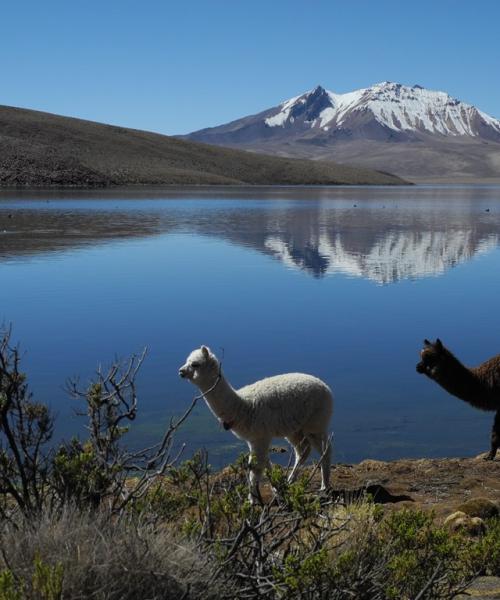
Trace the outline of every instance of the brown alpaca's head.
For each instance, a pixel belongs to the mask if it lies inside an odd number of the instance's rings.
[[[438,379],[440,371],[440,368],[446,359],[447,352],[439,338],[438,337],[434,343],[433,343],[426,339],[424,341],[424,346],[420,353],[421,361],[416,366],[417,372],[426,375],[432,379]]]

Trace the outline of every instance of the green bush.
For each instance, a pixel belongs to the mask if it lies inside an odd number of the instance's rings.
[[[0,600],[22,600],[24,596],[24,586],[20,583],[17,582],[11,570],[7,569],[0,572]]]
[[[61,600],[63,591],[63,579],[64,569],[61,561],[54,565],[50,565],[43,562],[39,555],[35,555],[34,564],[34,572],[32,578],[32,583],[33,591],[43,600]]]
[[[435,525],[432,514],[413,510],[404,509],[391,514],[382,525],[381,541],[390,548],[387,567],[389,581],[387,592],[388,598],[413,598],[431,580],[446,577],[439,585],[431,583],[431,589],[435,595],[447,592],[462,581],[464,573],[460,565],[460,553],[464,540],[460,535],[453,536],[446,530]]]
[[[500,518],[496,517],[488,520],[486,523],[486,534],[474,542],[468,545],[463,559],[469,561],[470,569],[475,572],[482,575],[500,576]]]
[[[61,445],[56,452],[52,462],[51,477],[52,487],[61,503],[74,502],[81,506],[89,504],[92,506],[97,507],[112,485],[112,471],[103,467],[96,454],[94,447],[89,442],[83,443],[77,439],[73,439],[68,443]]]

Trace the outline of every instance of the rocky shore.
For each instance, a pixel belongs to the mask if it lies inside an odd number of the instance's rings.
[[[390,509],[399,508],[403,506],[419,508],[435,512],[436,519],[444,519],[464,502],[478,498],[483,498],[500,504],[500,459],[489,461],[484,460],[485,453],[473,458],[405,459],[386,462],[368,459],[358,464],[337,464],[332,471],[332,485],[335,490],[346,490],[355,493],[366,488],[374,497],[375,501],[385,505]]]
[[[353,465],[340,464],[335,466],[332,475],[332,482],[335,490],[349,490],[355,494],[364,489],[368,490],[374,497],[374,501],[383,505],[385,510],[397,510],[402,507],[415,508],[432,511],[438,523],[444,523],[446,518],[474,502],[484,505],[487,499],[500,508],[500,460],[488,461],[484,460],[486,453],[473,458],[409,459],[387,462],[368,459]],[[485,600],[500,599],[500,577],[479,577],[464,593],[456,596],[455,600]]]

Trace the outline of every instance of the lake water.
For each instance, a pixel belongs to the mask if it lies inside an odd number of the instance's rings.
[[[439,338],[467,364],[476,364],[500,351],[500,187],[430,187],[398,188],[271,188],[73,192],[0,192],[0,322],[13,324],[14,337],[25,351],[24,366],[36,398],[49,403],[58,415],[58,433],[66,437],[81,430],[80,420],[72,414],[77,407],[62,389],[67,378],[79,374],[84,383],[99,362],[105,364],[148,347],[148,356],[139,377],[140,415],[130,434],[132,443],[150,443],[160,436],[170,416],[187,407],[196,390],[176,374],[190,350],[204,343],[224,358],[224,372],[235,388],[268,375],[291,371],[310,372],[322,378],[332,387],[335,398],[334,430],[335,460],[341,462],[404,457],[474,455],[488,448],[492,414],[481,413],[448,394],[414,370],[423,338]],[[221,430],[203,402],[177,438],[188,443],[188,448],[207,447],[212,464],[221,465],[245,448],[231,433]]]

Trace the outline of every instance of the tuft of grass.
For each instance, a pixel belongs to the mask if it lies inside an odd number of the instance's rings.
[[[206,584],[212,573],[211,563],[207,556],[202,556],[193,545],[179,537],[165,523],[157,525],[144,519],[112,519],[106,514],[67,508],[60,514],[43,513],[35,522],[23,520],[16,523],[4,523],[1,531],[0,586],[0,600],[34,599],[39,600],[57,600],[69,598],[85,598],[134,600],[138,598],[177,600],[181,598],[200,599],[218,598],[218,590],[216,582],[208,590]]]

